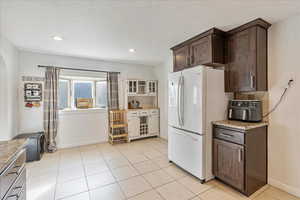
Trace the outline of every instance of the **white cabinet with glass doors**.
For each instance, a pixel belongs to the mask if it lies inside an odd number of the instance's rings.
[[[157,92],[157,81],[141,80],[127,80],[127,95],[130,96],[155,96]]]
[[[148,95],[153,96],[155,96],[157,93],[157,81],[147,81]]]

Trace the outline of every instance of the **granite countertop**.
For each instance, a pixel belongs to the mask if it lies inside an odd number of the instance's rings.
[[[228,127],[239,129],[246,130],[252,129],[260,127],[267,126],[268,124],[268,122],[263,122],[265,121],[259,122],[246,122],[231,120],[222,120],[220,121],[216,121],[212,122],[214,125],[218,125]]]
[[[1,141],[0,144],[0,174],[3,171],[18,152],[20,150],[25,146],[27,139],[16,139],[12,140],[6,141]]]

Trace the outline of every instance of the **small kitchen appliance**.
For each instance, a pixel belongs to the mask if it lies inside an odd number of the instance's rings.
[[[259,100],[230,100],[228,106],[228,119],[231,120],[236,120],[250,122],[258,122],[262,121],[262,102]]]

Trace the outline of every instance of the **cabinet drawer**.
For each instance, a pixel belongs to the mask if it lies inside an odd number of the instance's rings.
[[[244,133],[238,132],[239,131],[234,131],[226,129],[218,128],[214,128],[214,138],[216,138],[224,140],[235,143],[240,144],[244,144]]]
[[[146,110],[142,110],[144,111],[139,111],[139,116],[147,116],[148,115],[148,111]]]
[[[6,196],[5,200],[17,200],[26,199],[22,197],[26,194],[26,170],[24,167],[23,169],[17,180],[13,186],[11,188]]]
[[[24,149],[22,149],[16,156],[15,160],[8,166],[0,176],[1,186],[1,194],[0,199],[2,199],[5,195],[11,186],[21,173],[25,165],[26,157],[26,150]]]
[[[131,111],[127,113],[127,118],[138,117],[139,116],[139,112],[137,111]]]
[[[160,112],[156,109],[152,110],[149,110],[149,114],[152,115],[158,115],[159,113]]]

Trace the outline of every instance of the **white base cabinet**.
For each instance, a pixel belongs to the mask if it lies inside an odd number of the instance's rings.
[[[128,127],[128,132],[129,140],[144,138],[152,136],[158,136],[159,134],[159,112],[157,109],[153,109],[149,110],[141,109],[142,110],[134,111],[128,111],[127,115]],[[146,125],[147,129],[145,132],[145,116],[146,118]]]
[[[158,133],[159,131],[159,116],[157,115],[150,115],[148,118],[148,123],[149,133],[150,135],[154,135]]]
[[[140,118],[138,117],[131,117],[133,118],[128,118],[128,132],[129,138],[134,138],[139,136],[140,134]]]

